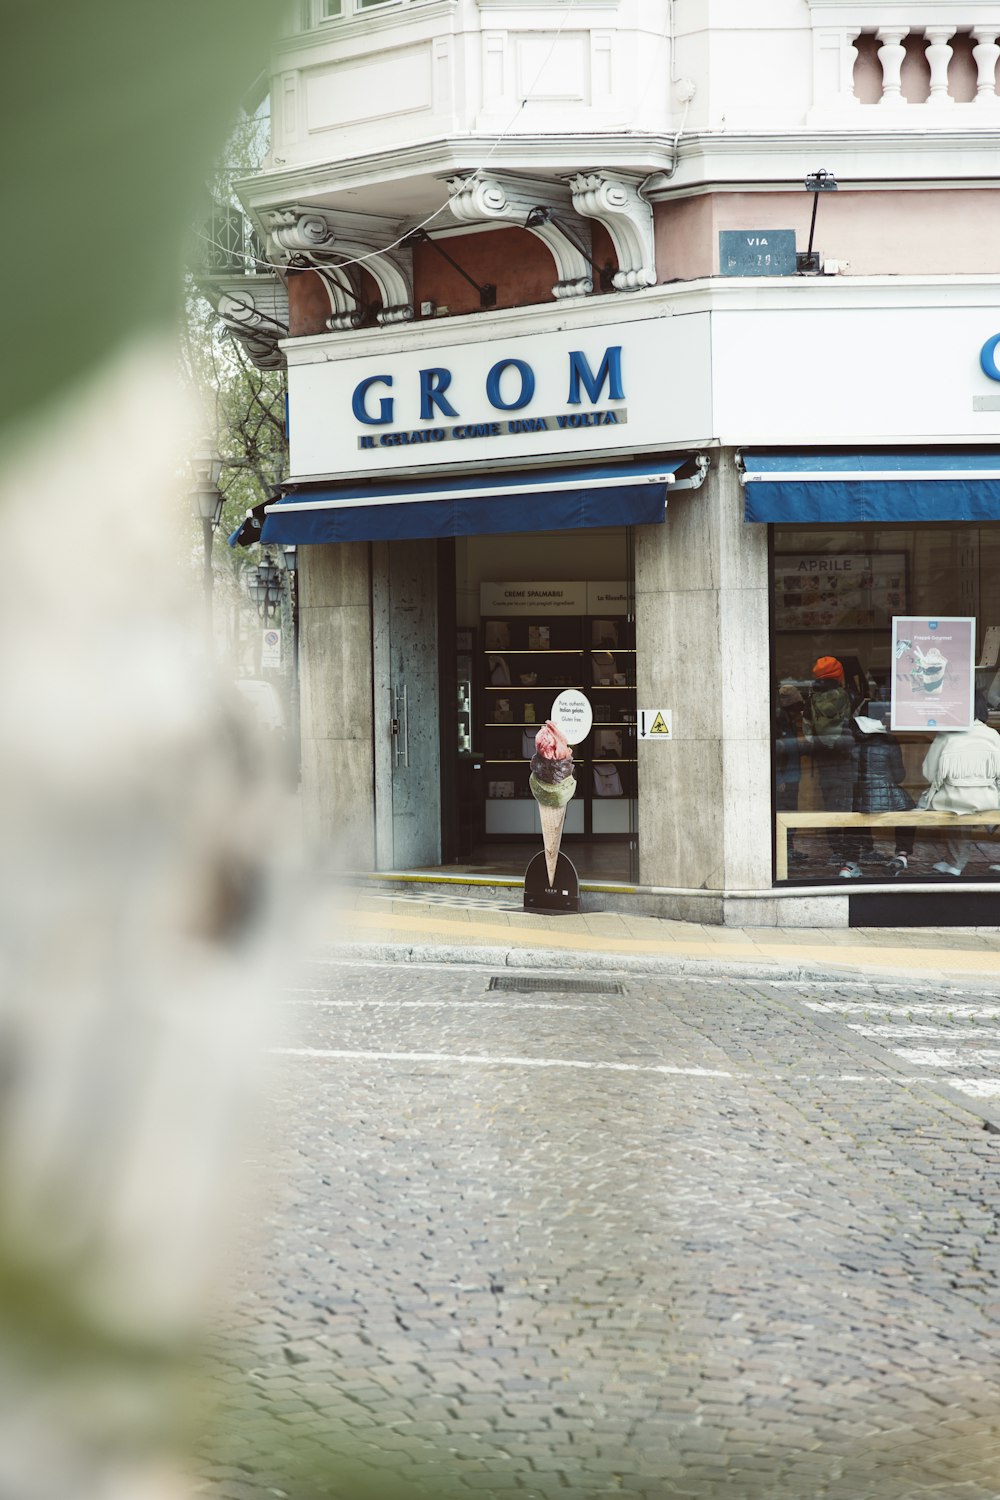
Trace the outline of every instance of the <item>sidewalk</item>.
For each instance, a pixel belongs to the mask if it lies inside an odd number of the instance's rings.
[[[346,885],[328,891],[314,917],[312,939],[335,947],[339,956],[452,963],[475,963],[499,967],[652,970],[739,973],[745,977],[855,974],[869,978],[934,977],[1000,984],[1000,929],[858,929],[730,928],[616,913],[546,916],[522,911],[518,888],[476,901],[415,888],[413,894]]]

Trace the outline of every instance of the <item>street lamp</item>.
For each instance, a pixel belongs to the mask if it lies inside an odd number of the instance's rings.
[[[213,534],[220,522],[224,498],[217,486],[224,463],[209,442],[203,441],[190,460],[194,483],[191,492],[191,503],[194,516],[202,521],[204,553],[204,584],[206,623],[210,632],[212,617],[212,590],[213,582],[212,559]]]
[[[248,594],[255,604],[262,620],[273,618],[278,609],[282,591],[282,569],[266,555],[261,563],[255,568],[249,571],[247,582]]]
[[[299,776],[301,767],[300,713],[299,690],[299,617],[297,587],[297,548],[293,545],[284,545],[278,553],[285,571],[288,587],[292,632],[291,677],[290,685],[292,738],[290,743],[291,763]]]
[[[796,269],[797,273],[817,274],[821,271],[819,252],[814,252],[813,245],[819,197],[820,192],[837,191],[839,186],[834,173],[822,168],[807,175],[804,181],[805,189],[813,194],[813,202],[808,247],[805,252],[796,252]]]

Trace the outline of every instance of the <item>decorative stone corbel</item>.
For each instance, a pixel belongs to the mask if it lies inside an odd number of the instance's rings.
[[[312,264],[314,256],[327,254],[333,249],[336,239],[332,217],[321,209],[291,208],[271,211],[262,216],[267,238],[268,260],[287,265]]]
[[[357,259],[378,285],[382,306],[375,316],[380,327],[412,320],[414,316],[412,264],[412,256],[409,251],[397,248],[391,251],[380,251],[369,245],[344,239],[338,241],[338,253],[346,259]]]
[[[447,185],[451,195],[449,206],[454,218],[463,223],[499,222],[527,229],[545,244],[555,263],[558,279],[552,290],[558,299],[590,293],[593,285],[590,262],[571,226],[572,203],[563,190],[548,184],[499,173],[484,175],[448,178]]]
[[[230,283],[225,289],[207,284],[202,288],[214,307],[217,315],[230,333],[242,343],[255,366],[262,369],[282,368],[285,360],[278,341],[288,337],[288,302],[284,286],[274,277],[245,277],[236,285]]]
[[[324,209],[295,206],[263,214],[269,259],[291,268],[308,266],[321,273],[332,304],[328,328],[339,331],[357,327],[362,314],[345,289],[345,282],[357,291],[344,263],[359,259],[375,281],[383,301],[375,322],[384,325],[411,320],[414,316],[411,260],[406,251],[380,249],[375,235],[394,227],[370,215],[338,215]]]
[[[363,320],[364,309],[354,281],[347,269],[340,269],[328,264],[313,267],[324,288],[330,304],[331,312],[326,321],[326,328],[331,331],[349,331],[357,328]]]
[[[602,223],[612,239],[619,267],[613,278],[613,286],[620,291],[633,291],[656,284],[652,207],[637,192],[638,181],[617,173],[599,170],[580,174],[570,180],[574,207],[579,214]]]

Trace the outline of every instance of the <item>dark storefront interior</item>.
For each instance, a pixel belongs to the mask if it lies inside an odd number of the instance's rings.
[[[454,558],[451,568],[441,567],[443,859],[446,868],[474,879],[521,876],[540,843],[537,809],[527,784],[536,731],[548,717],[554,696],[568,687],[582,690],[591,702],[595,721],[589,737],[574,749],[577,789],[567,812],[563,846],[584,880],[629,884],[636,883],[637,762],[635,732],[635,644],[631,589],[633,569],[629,528],[615,528],[460,538],[440,544]]]

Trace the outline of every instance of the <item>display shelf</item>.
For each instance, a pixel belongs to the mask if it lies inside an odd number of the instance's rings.
[[[503,836],[516,835],[540,841],[540,831],[537,807],[533,799],[497,799],[486,802],[486,833]],[[564,835],[583,835],[586,829],[584,804],[575,798],[567,805]]]
[[[540,608],[539,615],[482,613],[479,636],[482,684],[480,725],[476,735],[489,773],[483,787],[484,824],[487,834],[538,839],[538,816],[528,791],[530,759],[517,753],[551,713],[551,700],[567,688],[586,694],[595,713],[592,733],[573,749],[578,789],[569,805],[565,833],[588,837],[625,838],[635,829],[637,789],[636,658],[634,621],[611,613],[545,616]],[[618,790],[602,796],[596,769],[603,767],[603,780]],[[545,680],[522,684],[517,678],[530,670]],[[510,683],[490,680],[497,669],[510,675]],[[532,720],[517,716],[528,704],[535,711]],[[513,582],[504,588],[523,593],[523,586]],[[512,717],[492,717],[498,708]],[[594,753],[606,744],[609,754]]]

